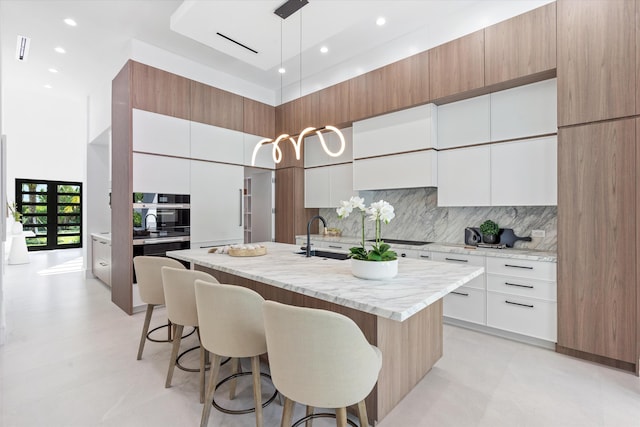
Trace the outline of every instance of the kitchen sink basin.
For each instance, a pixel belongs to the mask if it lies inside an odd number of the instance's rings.
[[[340,253],[328,251],[316,250],[312,250],[311,253],[312,256],[333,259],[340,260],[344,260],[348,259],[348,254],[344,253]],[[302,251],[303,252],[296,252],[296,254],[306,255],[306,252]]]

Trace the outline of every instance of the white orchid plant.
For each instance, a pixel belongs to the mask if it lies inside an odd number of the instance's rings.
[[[373,203],[367,208],[364,203],[364,199],[356,196],[352,196],[349,201],[341,201],[341,205],[336,211],[340,219],[346,218],[355,210],[359,211],[361,216],[362,232],[362,237],[361,246],[350,248],[350,257],[357,260],[374,261],[391,261],[397,259],[397,255],[395,251],[390,250],[390,246],[383,241],[381,237],[381,225],[383,221],[386,225],[395,217],[394,208],[387,202],[382,200]],[[375,243],[370,251],[365,248],[365,218],[368,214],[369,221],[375,221]]]

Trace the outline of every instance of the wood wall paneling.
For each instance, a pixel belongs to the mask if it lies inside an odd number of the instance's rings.
[[[558,149],[558,346],[635,364],[637,363],[637,266],[636,242],[631,236],[638,236],[636,228],[636,122],[632,119],[559,129]]]
[[[635,357],[634,361],[635,365],[635,374],[640,376],[640,247],[636,246],[636,251],[636,303],[636,316],[635,320],[636,330],[636,342]],[[640,187],[640,118],[636,118],[636,123],[636,204],[636,242],[640,242],[640,198],[637,194]],[[640,0],[636,3],[640,8]],[[637,13],[640,13],[640,9],[637,9]]]
[[[272,138],[275,137],[275,107],[247,98],[243,98],[243,131],[249,134]]]
[[[301,130],[308,127],[318,128],[322,126],[322,120],[320,116],[320,91],[317,91],[304,96],[300,98],[301,114]]]
[[[276,118],[275,124],[276,136],[285,133],[296,136],[301,129],[302,123],[302,101],[300,97],[295,100],[282,104],[276,108],[275,114]]]
[[[319,126],[333,125],[339,127],[351,124],[350,119],[350,109],[349,86],[349,82],[347,81],[326,88],[318,92],[318,116]]]
[[[556,3],[552,3],[489,27],[485,28],[485,84],[488,86],[554,69],[556,68]]]
[[[386,112],[384,101],[384,90],[382,90],[384,82],[384,74],[382,69],[377,69],[349,80],[349,96],[350,120],[354,121],[382,114]]]
[[[243,110],[244,104],[243,97],[196,81],[190,81],[191,95],[191,120],[194,121],[211,125],[239,131],[244,131],[244,115]]]
[[[484,30],[481,30],[429,50],[429,65],[430,99],[437,100],[483,88],[485,84],[484,72],[485,68],[484,61],[485,51]]]
[[[557,38],[558,110],[558,125],[563,126],[629,116],[636,112],[636,71],[635,0],[559,0],[557,4]]]
[[[144,110],[184,119],[190,119],[190,80],[172,73],[140,63],[134,61],[130,61],[132,69],[132,79],[130,83],[130,88],[132,96],[132,108]]]
[[[275,241],[282,243],[291,243],[295,244],[295,235],[305,235],[308,220],[319,212],[318,209],[304,209],[304,168],[300,167],[290,167],[285,168],[276,169],[275,176],[276,176],[275,189],[276,198],[275,203],[276,214],[275,217]],[[312,233],[318,233],[318,227],[315,221],[312,228]]]
[[[112,174],[111,219],[112,240],[111,249],[111,299],[119,307],[128,314],[132,314],[132,267],[133,247],[132,224],[132,117],[131,92],[134,70],[137,65],[132,61],[128,61],[112,82]]]

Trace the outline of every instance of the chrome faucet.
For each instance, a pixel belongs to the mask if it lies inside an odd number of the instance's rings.
[[[309,220],[307,227],[307,236],[306,253],[306,257],[310,257],[311,255],[310,242],[310,229],[312,222],[316,219],[317,219],[321,220],[325,228],[327,227],[327,223],[325,219],[321,216],[320,215],[316,215]]]
[[[148,230],[148,226],[147,219],[149,216],[153,216],[155,218],[156,228],[157,230],[157,222],[158,220],[156,215],[152,213],[148,213],[144,218],[143,225],[145,230]]]

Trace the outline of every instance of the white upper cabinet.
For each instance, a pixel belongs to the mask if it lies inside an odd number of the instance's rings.
[[[495,144],[491,145],[491,201],[493,206],[533,206],[537,205],[548,206],[557,205],[557,136],[546,137]]]
[[[183,194],[190,194],[190,160],[162,155],[151,155],[139,153],[133,153],[133,192],[139,192],[160,193]]]
[[[438,109],[433,103],[416,107],[356,122],[353,125],[353,159],[379,156],[433,148],[437,148],[437,123]]]
[[[305,170],[305,208],[337,208],[342,200],[347,200],[352,196],[356,194],[353,189],[353,167],[352,163],[326,166],[311,168]]]
[[[438,206],[489,206],[491,202],[491,156],[490,147],[487,145],[475,147],[468,147],[438,152]]]
[[[133,151],[144,152],[185,157],[189,157],[190,153],[190,122],[187,120],[141,110],[133,109],[132,114],[132,125]]]
[[[196,122],[191,122],[191,158],[195,159],[210,160],[219,162],[236,164],[240,165],[244,164],[244,134],[241,132]]]
[[[434,149],[415,152],[356,160],[353,164],[353,190],[359,190],[393,189],[400,188],[433,187],[437,185],[438,154]]]
[[[275,164],[272,153],[272,144],[262,145],[256,154],[255,167],[271,169],[275,169]],[[252,166],[252,158],[255,147],[262,140],[266,138],[264,137],[248,134],[244,134],[244,166]]]
[[[488,142],[490,141],[491,112],[490,111],[490,94],[468,99],[444,105],[438,107],[437,133],[438,147],[439,149],[465,146]]]
[[[557,79],[548,80],[490,94],[491,102],[491,141],[501,141],[539,135],[557,133]]]
[[[345,148],[343,152],[340,156],[334,157],[327,154],[323,148],[319,137],[315,132],[304,139],[304,164],[305,168],[309,167],[322,166],[340,163],[352,162],[353,156],[353,132],[351,128],[340,129],[345,139]],[[341,147],[340,137],[335,132],[329,131],[323,131],[322,135],[329,151],[334,153],[338,152]]]

